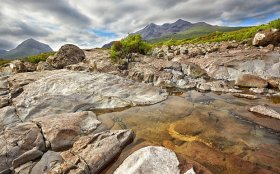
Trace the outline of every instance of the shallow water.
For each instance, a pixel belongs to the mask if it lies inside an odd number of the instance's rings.
[[[166,101],[150,106],[135,107],[120,111],[98,115],[99,119],[103,122],[103,127],[109,129],[132,129],[136,135],[134,143],[124,150],[124,154],[119,157],[114,164],[107,169],[104,173],[110,173],[128,154],[137,149],[136,146],[157,145],[161,145],[171,149],[187,158],[194,160],[207,168],[214,173],[280,173],[280,121],[275,119],[250,113],[247,109],[251,106],[259,104],[268,104],[276,109],[280,107],[278,103],[274,103],[268,98],[263,97],[257,100],[252,100],[237,98],[229,94],[202,93],[195,91],[182,92],[181,90],[173,93],[171,92],[169,97]]]

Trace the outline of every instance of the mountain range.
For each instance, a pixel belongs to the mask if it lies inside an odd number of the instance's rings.
[[[48,45],[40,42],[33,39],[28,39],[24,41],[15,48],[9,51],[4,50],[0,49],[0,58],[8,59],[12,59],[23,58],[28,56],[40,54],[40,53],[51,52],[53,51],[51,47]]]
[[[232,31],[237,30],[243,28],[241,27],[230,27],[211,25],[207,23],[203,22],[192,23],[181,19],[178,19],[176,22],[172,23],[166,23],[162,25],[159,25],[152,23],[148,25],[144,28],[134,33],[137,34],[141,34],[142,38],[150,42],[156,42],[171,39],[185,39],[192,38],[208,34],[217,31]]]

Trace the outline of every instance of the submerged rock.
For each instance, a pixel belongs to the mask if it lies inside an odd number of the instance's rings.
[[[140,174],[144,173],[155,174],[179,174],[180,172],[178,165],[179,167],[179,162],[175,153],[172,151],[163,147],[149,146],[141,149],[135,152],[127,158],[124,161],[116,170],[113,174],[121,174],[125,173],[130,174]]]
[[[113,75],[100,73],[96,73],[76,72],[64,70],[54,71],[56,74],[41,79],[24,87],[24,91],[16,98],[12,101],[15,105],[19,116],[22,120],[52,114],[67,113],[88,110],[98,108],[106,109],[107,108],[117,108],[138,105],[153,104],[165,100],[167,97],[167,93],[155,87],[140,83],[135,83],[134,81],[125,79],[121,77]]]
[[[273,109],[266,105],[256,105],[258,106],[251,107],[249,110],[249,111],[260,114],[264,115],[278,119],[280,119],[280,113],[279,113]]]
[[[239,77],[236,81],[235,84],[236,86],[245,87],[249,87],[262,88],[266,88],[268,85],[267,81],[257,76],[248,74],[244,74],[240,76]]]

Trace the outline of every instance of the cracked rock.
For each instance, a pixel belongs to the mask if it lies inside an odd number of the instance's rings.
[[[32,123],[21,123],[13,127],[9,127],[4,130],[0,135],[0,172],[8,169],[13,166],[12,165],[13,160],[14,160],[22,155],[28,151],[32,150],[35,147],[42,152],[45,151],[45,145],[43,137],[41,133],[41,131],[37,126],[36,124]]]
[[[83,112],[58,114],[51,115],[34,119],[32,121],[36,123],[41,127],[43,135],[44,135],[45,139],[49,141],[50,143],[51,149],[54,151],[59,151],[64,150],[72,146],[73,144],[79,137],[80,136],[84,134],[88,134],[94,131],[94,130],[102,123],[97,120],[96,116],[93,112],[87,111]]]

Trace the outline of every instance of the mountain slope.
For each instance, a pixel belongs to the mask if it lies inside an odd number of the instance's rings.
[[[134,33],[137,34],[141,34],[141,35],[143,39],[153,43],[167,40],[172,39],[188,39],[197,37],[205,35],[216,31],[220,31],[224,32],[229,31],[233,31],[243,28],[241,27],[231,27],[217,26],[213,26],[204,22],[192,23],[180,19],[173,23],[166,23],[162,25],[157,25],[153,23],[150,24],[143,29],[136,32]]]
[[[136,32],[134,33],[137,34],[141,34],[141,35],[144,40],[148,40],[159,37],[166,34],[173,34],[187,29],[193,26],[194,24],[191,23],[183,20],[181,19],[180,19],[173,23],[166,23],[162,25],[157,25],[153,23],[152,23],[148,25],[143,29]]]
[[[54,51],[48,45],[40,42],[33,39],[29,39],[27,40],[26,40],[17,46],[16,48],[9,51],[1,55],[1,58],[10,59],[23,58],[28,56],[40,54],[41,53],[50,52]]]
[[[196,25],[198,26],[194,26],[184,31],[179,32],[175,34],[172,34],[164,35],[160,37],[149,40],[149,42],[154,43],[168,40],[172,39],[176,40],[185,39],[190,39],[202,36],[215,32],[219,31],[220,32],[225,32],[234,31],[244,28],[242,27],[226,27],[222,26],[200,25],[202,26]]]
[[[4,54],[8,51],[5,50],[0,49],[0,55]]]

